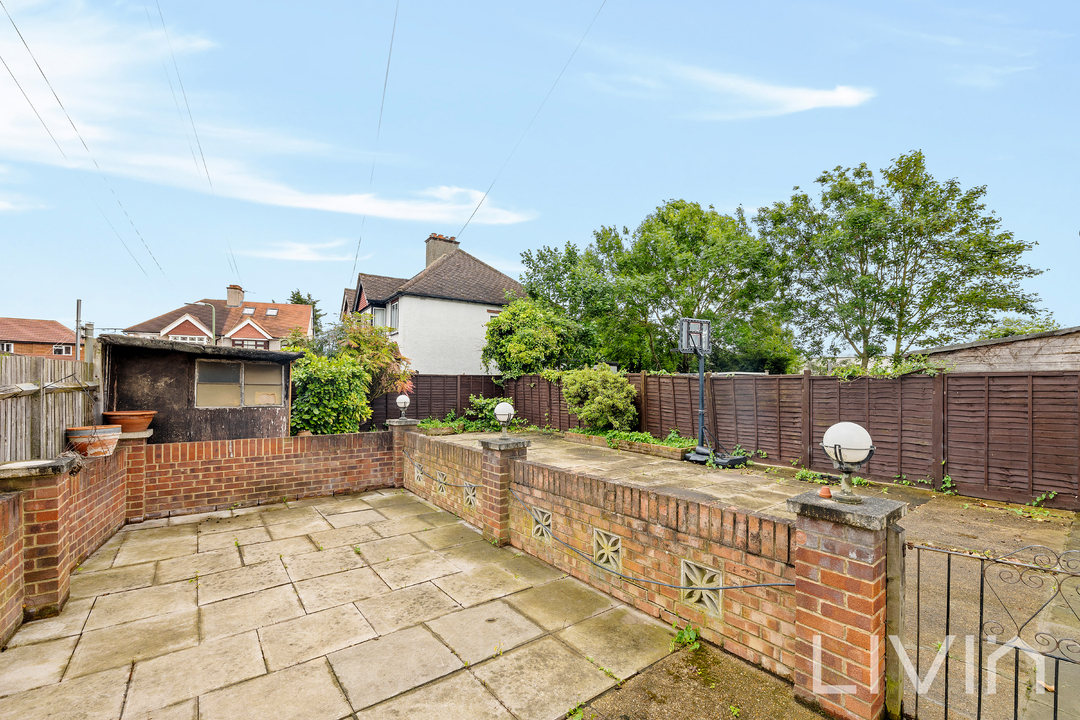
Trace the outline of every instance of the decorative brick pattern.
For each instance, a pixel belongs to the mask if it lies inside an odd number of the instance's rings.
[[[714,615],[722,615],[722,591],[718,589],[712,590],[703,588],[718,587],[723,585],[721,571],[685,559],[680,561],[680,585],[696,589],[682,589],[682,601],[688,604],[697,606]]]
[[[466,481],[462,489],[463,491],[463,502],[465,507],[473,509],[477,508],[477,486]]]
[[[552,516],[551,512],[537,508],[531,509],[532,522],[532,537],[538,539],[548,541],[552,539]]]
[[[594,528],[593,533],[592,552],[594,561],[599,565],[614,572],[619,572],[621,568],[621,562],[622,550],[620,537]]]
[[[405,488],[441,508],[456,515],[477,528],[484,524],[479,507],[470,507],[465,504],[464,492],[458,487],[468,483],[475,486],[481,486],[483,454],[480,450],[448,442],[439,441],[432,437],[410,431],[404,438],[405,448],[411,458],[425,466],[428,473],[444,480],[446,484],[443,489],[433,488],[431,484],[419,484],[410,476],[406,478]]]

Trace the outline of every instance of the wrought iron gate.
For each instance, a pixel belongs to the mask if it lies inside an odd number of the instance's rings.
[[[907,596],[907,619],[901,661],[904,666],[904,715],[921,720],[967,718],[992,720],[1007,719],[1080,718],[1080,626],[1080,551],[1056,552],[1044,546],[1029,546],[998,558],[911,544],[907,556]]]

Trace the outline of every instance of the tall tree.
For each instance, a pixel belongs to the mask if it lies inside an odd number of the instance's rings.
[[[1001,220],[984,206],[985,185],[963,190],[956,178],[940,183],[927,172],[923,153],[916,151],[897,158],[881,172],[880,183],[866,164],[824,172],[815,182],[822,188],[816,201],[798,188],[790,200],[760,209],[755,221],[762,237],[784,263],[787,306],[810,351],[819,354],[849,346],[865,368],[872,357],[887,353],[897,357],[917,346],[935,346],[972,335],[1001,311],[1032,315],[1037,296],[1023,291],[1019,282],[1042,272],[1020,262],[1023,254],[1033,246],[1001,228]]]
[[[307,295],[302,294],[299,289],[295,289],[288,298],[287,302],[291,304],[300,304],[311,305],[313,308],[313,325],[312,332],[313,336],[319,336],[322,331],[322,319],[325,315],[324,311],[319,310],[317,306],[318,301],[313,298],[309,292]]]

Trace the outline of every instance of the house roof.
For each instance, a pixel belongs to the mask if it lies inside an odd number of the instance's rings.
[[[344,292],[343,309],[347,312],[351,312],[355,304],[355,298],[356,292],[355,288],[345,288]]]
[[[440,257],[411,279],[402,279],[383,276],[362,274],[358,275],[358,285],[369,303],[383,303],[395,297],[406,295],[437,298],[492,305],[504,305],[507,291],[524,297],[524,290],[518,282],[462,250],[456,249]]]
[[[1052,337],[1080,333],[1080,326],[1074,326],[1050,331],[983,340],[924,349],[908,351],[905,355],[925,355],[936,354],[978,347],[1017,342],[1018,341]]]
[[[199,302],[212,304],[216,310],[216,336],[223,336],[247,320],[252,321],[274,338],[284,338],[296,327],[309,335],[312,331],[312,306],[300,304],[244,302],[238,307],[228,307],[226,300],[204,299]],[[208,328],[211,326],[212,314],[210,307],[203,305],[186,305],[133,326],[124,329],[124,333],[158,333],[185,314],[191,315]],[[267,315],[266,310],[273,308],[278,310],[277,315]],[[242,311],[246,308],[254,308],[254,313],[245,315]]]
[[[53,320],[13,318],[0,318],[0,340],[12,342],[45,343],[53,344],[60,343],[74,344],[75,340],[74,331],[58,322]]]
[[[166,352],[170,351],[212,357],[220,357],[264,361],[269,360],[284,363],[290,363],[302,357],[303,353],[295,352],[263,350],[233,347],[204,345],[174,341],[110,334],[100,335],[98,340],[104,345],[142,348],[157,351]]]

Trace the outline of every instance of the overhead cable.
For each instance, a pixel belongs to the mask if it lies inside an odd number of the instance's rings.
[[[598,10],[554,82],[522,134],[502,165],[489,187],[457,235],[459,239],[485,200],[505,168],[530,129],[565,72],[606,3],[607,0],[603,0]]]

